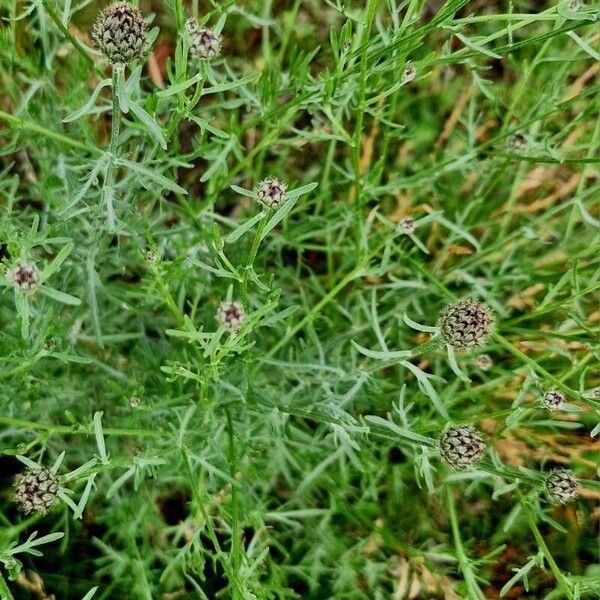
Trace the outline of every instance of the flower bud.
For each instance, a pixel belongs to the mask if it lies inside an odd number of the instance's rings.
[[[545,393],[542,399],[542,403],[543,407],[551,411],[557,411],[561,409],[563,404],[565,401],[565,395],[561,392],[557,390],[550,390]]]
[[[440,438],[439,443],[440,457],[452,468],[458,470],[464,470],[470,468],[481,459],[485,449],[485,445],[478,430],[473,425],[465,425],[463,426],[451,426],[445,429]]]
[[[200,27],[194,18],[189,18],[186,22],[186,28],[189,38],[190,54],[193,59],[211,59],[220,55],[221,51],[221,36],[208,28]]]
[[[58,501],[59,481],[57,476],[45,467],[34,469],[29,468],[25,471],[16,477],[14,489],[14,500],[18,505],[20,510],[26,514],[35,513],[40,513],[44,514]]]
[[[40,273],[36,265],[23,263],[18,265],[17,265],[7,271],[7,278],[18,292],[24,293],[33,291],[38,286],[40,279]]]
[[[494,319],[490,309],[483,303],[470,299],[464,299],[443,309],[439,315],[438,326],[444,342],[459,351],[464,351],[479,347],[485,343],[492,330]]]
[[[487,371],[491,369],[493,365],[493,361],[491,357],[487,354],[482,354],[477,357],[476,362],[477,367],[483,371]]]
[[[267,178],[259,184],[257,193],[259,201],[267,208],[272,210],[276,210],[285,202],[287,185],[274,178]]]
[[[577,487],[578,485],[577,480],[571,471],[567,469],[554,469],[548,476],[546,480],[546,490],[551,501],[556,504],[565,504],[575,499],[578,494]]]
[[[100,14],[94,24],[92,32],[93,41],[102,54],[113,64],[131,64],[145,57],[148,49],[148,35],[147,26],[139,9],[125,2],[118,2],[107,7]]]
[[[402,233],[406,234],[410,234],[414,232],[416,228],[415,219],[409,216],[404,218],[400,222],[400,229]]]
[[[238,333],[245,319],[245,312],[240,302],[236,301],[222,301],[217,311],[216,318],[219,324],[233,334]]]

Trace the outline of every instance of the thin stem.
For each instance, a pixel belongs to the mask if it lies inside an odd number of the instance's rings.
[[[250,252],[245,266],[241,290],[242,302],[245,310],[248,311],[249,307],[248,292],[248,287],[250,272],[253,267],[257,255],[261,240],[266,224],[268,217],[268,212],[265,211],[264,215],[258,224],[255,234]]]
[[[93,147],[64,135],[50,130],[34,123],[30,122],[0,110],[0,120],[4,120],[12,127],[16,129],[25,130],[40,134],[44,136],[77,149],[78,149],[99,157],[104,153],[100,149]]]
[[[572,590],[564,575],[556,563],[545,542],[542,536],[522,494],[517,489],[517,494],[519,498],[521,506],[529,526],[540,549],[544,555],[556,580],[563,592],[569,600],[573,600],[574,596]]]
[[[77,426],[56,425],[36,422],[2,416],[0,416],[0,425],[19,427],[42,431],[47,431],[51,433],[57,433],[71,435],[91,435],[92,433],[89,429],[81,425]],[[161,436],[161,431],[155,430],[118,428],[103,428],[104,435],[124,436],[158,437]]]
[[[363,272],[362,265],[357,267],[349,273],[325,296],[316,304],[306,316],[287,332],[285,336],[266,353],[265,358],[271,358],[308,322],[314,318],[321,310],[321,309],[336,297],[351,281],[360,276]]]
[[[363,204],[361,163],[362,135],[364,116],[364,109],[366,97],[367,63],[367,43],[375,14],[375,10],[377,6],[377,0],[369,0],[367,6],[365,22],[361,37],[361,43],[362,47],[360,67],[359,96],[356,114],[356,124],[354,132],[354,136],[352,152],[352,158],[354,173],[354,186],[357,217],[358,239],[360,239],[360,229],[362,222],[362,208]]]
[[[581,395],[575,390],[566,385],[562,381],[551,374],[536,362],[514,346],[511,343],[498,333],[494,333],[492,336],[494,340],[502,346],[509,352],[520,359],[528,365],[535,371],[568,395],[583,399]]]
[[[57,27],[58,27],[65,37],[85,60],[90,64],[97,74],[103,77],[104,75],[102,71],[96,67],[94,61],[80,41],[72,35],[68,29],[63,23],[56,9],[49,0],[42,0],[42,4],[48,14]]]
[[[15,600],[1,572],[0,573],[0,600]]]
[[[189,478],[190,478],[193,496],[196,504],[206,525],[207,533],[215,549],[217,557],[222,566],[229,581],[233,587],[236,594],[240,595],[241,592],[238,580],[231,571],[231,565],[229,561],[225,559],[226,555],[222,549],[215,532],[210,516],[207,512],[194,472],[189,451],[187,447],[181,446],[181,451]]]
[[[450,518],[456,552],[460,568],[465,580],[470,596],[477,600],[485,600],[483,593],[477,583],[475,574],[470,564],[462,543],[454,501],[452,494],[451,487],[446,485],[446,491],[448,511]]]
[[[120,78],[124,72],[124,65],[117,64],[113,66],[112,79],[112,109],[111,136],[108,149],[108,161],[103,191],[103,202],[106,206],[107,214],[108,229],[111,233],[115,230],[116,220],[113,203],[115,178],[115,171],[118,148],[118,142],[120,127],[120,110],[118,92]]]
[[[232,558],[234,575],[238,578],[240,571],[241,559],[239,505],[239,498],[237,486],[233,485],[231,488],[232,512],[232,541],[231,545],[232,551]],[[229,453],[230,473],[232,478],[235,479],[237,470],[237,461],[235,445],[235,432],[230,407],[225,407],[227,422],[227,426],[229,441]]]

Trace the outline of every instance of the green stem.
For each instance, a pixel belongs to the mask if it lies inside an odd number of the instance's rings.
[[[35,430],[71,435],[92,435],[92,432],[83,426],[75,426],[57,425],[28,421],[26,420],[0,416],[0,425],[27,428]],[[103,433],[107,435],[124,436],[157,437],[161,435],[161,431],[155,430],[116,428],[104,428]]]
[[[120,110],[118,92],[120,78],[123,74],[124,70],[124,66],[118,64],[113,66],[112,79],[112,109],[111,136],[108,149],[108,155],[109,155],[103,190],[103,202],[106,206],[107,214],[108,229],[111,233],[115,230],[116,220],[113,203],[116,165],[120,127]]]
[[[233,485],[231,489],[232,509],[232,540],[231,545],[232,551],[233,573],[237,579],[240,573],[241,559],[241,549],[240,542],[241,536],[240,531],[239,504],[238,491],[237,486]],[[225,408],[226,413],[229,442],[229,453],[230,473],[232,478],[235,479],[237,470],[237,462],[235,444],[235,432],[230,407]]]
[[[544,555],[557,582],[563,592],[569,600],[573,600],[574,596],[570,586],[561,570],[556,563],[546,544],[528,507],[521,493],[517,489],[517,494],[519,498],[521,506],[529,526],[540,549]]]
[[[367,64],[368,66],[367,53],[367,43],[375,14],[377,4],[377,0],[368,0],[366,13],[366,17],[361,37],[361,43],[362,47],[360,67],[359,94],[352,152],[352,158],[354,173],[354,179],[355,199],[357,216],[356,221],[358,236],[359,241],[362,223],[362,209],[363,205],[362,184],[362,177],[360,169],[362,143],[362,134],[364,118],[364,111],[366,96]]]
[[[499,333],[493,333],[492,338],[509,352],[520,359],[540,375],[552,383],[558,388],[567,394],[567,395],[583,399],[579,393],[563,383],[562,381],[551,374],[542,367],[535,361],[514,346]]]
[[[29,131],[40,134],[72,147],[86,152],[96,156],[100,156],[104,153],[100,149],[93,147],[87,145],[62,134],[55,132],[36,124],[25,120],[0,110],[0,120],[4,120],[12,127],[16,129]]]
[[[268,213],[265,212],[257,227],[250,252],[244,270],[241,293],[243,306],[246,311],[249,311],[248,287],[250,272],[253,267],[257,255],[261,240],[266,224],[268,217]]]
[[[483,593],[477,583],[475,574],[470,564],[462,542],[454,501],[452,494],[451,487],[446,485],[446,489],[447,503],[455,545],[456,552],[460,568],[465,580],[469,593],[469,597],[475,600],[485,600]]]
[[[238,580],[231,571],[231,564],[225,558],[225,554],[222,549],[215,532],[210,516],[207,512],[194,472],[188,448],[181,445],[181,450],[188,475],[190,478],[193,497],[198,508],[206,525],[207,533],[215,549],[217,558],[221,564],[225,573],[233,588],[235,593],[242,597]]]
[[[3,576],[0,571],[0,600],[15,600]]]
[[[349,273],[325,296],[316,304],[306,316],[287,332],[285,336],[267,352],[265,358],[271,358],[308,322],[314,318],[321,310],[321,309],[336,297],[351,281],[360,276],[363,272],[363,265],[357,267]]]
[[[83,58],[90,64],[97,74],[103,77],[104,75],[102,71],[96,67],[92,58],[78,39],[74,37],[63,23],[56,9],[49,0],[42,0],[42,5],[50,17],[66,38]]]

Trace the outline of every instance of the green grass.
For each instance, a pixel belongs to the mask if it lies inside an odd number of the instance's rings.
[[[38,266],[44,282],[30,295],[13,291],[7,272],[0,282],[0,599],[44,598],[32,589],[42,581],[48,596],[64,599],[340,599],[589,599],[600,597],[598,534],[600,401],[592,390],[599,385],[600,279],[600,90],[598,8],[589,2],[574,12],[567,2],[435,0],[142,2],[140,8],[160,29],[150,65],[120,73],[88,49],[96,2],[2,0],[0,36],[0,256],[6,270],[24,261]],[[434,333],[440,309],[462,297],[478,298],[496,313],[496,330],[480,352],[449,354]],[[47,515],[20,515],[12,499],[12,482],[28,461],[58,469],[63,490],[60,501]],[[436,441],[447,423],[476,425],[486,439],[486,455],[473,471],[453,472],[440,459]],[[191,15],[223,34],[223,55],[211,61],[189,62],[184,22]],[[580,481],[579,496],[571,505],[553,507],[544,491],[545,476],[556,466],[570,468]],[[288,183],[288,202],[276,212],[263,211],[253,190],[269,175]],[[224,298],[240,299],[249,315],[238,337],[217,326],[215,312]],[[566,394],[566,410],[547,412],[539,400],[551,388]],[[403,234],[400,221],[409,215],[417,222],[414,233]],[[494,360],[488,372],[476,367],[482,352]]]

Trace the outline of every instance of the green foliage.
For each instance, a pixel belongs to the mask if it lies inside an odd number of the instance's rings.
[[[1,0],[0,19],[0,354],[0,599],[29,598],[36,580],[59,599],[184,598],[380,600],[386,598],[596,598],[600,593],[597,541],[599,386],[599,184],[600,112],[598,10],[592,4],[447,0],[315,0],[140,3],[154,50],[146,64],[111,66],[88,46],[91,25],[104,4],[58,0]],[[437,319],[443,308],[468,296],[491,308],[496,325],[481,347],[466,353],[442,344]],[[19,515],[11,493],[15,474],[44,466],[59,476],[59,501],[47,514]],[[450,423],[477,428],[485,443],[485,455],[472,469],[454,471],[440,459],[438,437]],[[556,507],[546,495],[546,476],[556,467],[567,468],[578,481],[578,498]],[[189,49],[188,17],[221,36],[221,55],[206,61]],[[238,332],[221,327],[214,316],[224,299],[241,302],[246,316]],[[258,186],[268,176],[287,184],[284,203],[271,209],[258,201]],[[22,264],[35,266],[40,279],[19,288],[13,270]],[[555,411],[543,407],[549,390],[565,395]]]

